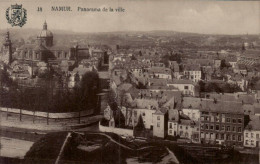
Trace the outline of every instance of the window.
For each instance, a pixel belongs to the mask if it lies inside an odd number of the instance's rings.
[[[259,134],[256,134],[256,138],[259,139]]]
[[[201,116],[201,121],[204,121],[204,116]]]
[[[226,130],[227,128],[227,131],[230,131],[230,126],[227,126]]]
[[[242,119],[240,118],[238,118],[238,123],[242,123]]]
[[[160,127],[160,122],[157,122],[157,127]]]
[[[230,140],[231,139],[229,134],[226,135],[226,140]]]
[[[219,125],[216,125],[216,130],[219,130]]]
[[[214,125],[210,125],[210,130],[214,130]]]
[[[242,132],[242,128],[240,127],[238,127],[238,132]]]
[[[184,89],[188,89],[188,86],[184,86]]]
[[[183,131],[180,131],[180,136],[184,135],[183,134]]]
[[[235,135],[232,135],[232,140],[235,141],[236,139]]]
[[[172,130],[169,130],[169,134],[172,134]]]
[[[241,135],[238,135],[238,141],[241,141]]]
[[[215,134],[211,133],[210,134],[210,138],[213,139],[215,137],[213,135]]]
[[[214,122],[214,116],[211,116],[210,119],[211,122]]]
[[[251,145],[254,145],[254,140],[251,140]]]
[[[232,119],[232,123],[236,123],[236,119]]]
[[[232,128],[233,133],[234,132],[236,131],[236,127],[234,125]]]
[[[188,130],[188,126],[186,126],[186,130]]]
[[[226,118],[226,122],[230,123],[228,122],[230,122],[230,118]]]
[[[201,138],[204,138],[204,134],[205,133],[201,132]]]
[[[202,123],[200,125],[202,130],[203,128],[204,130],[204,124]]]
[[[248,133],[245,133],[245,136],[248,137]]]
[[[224,134],[221,134],[221,140],[224,140]]]
[[[208,124],[205,124],[205,129],[209,129]]]
[[[172,129],[172,123],[168,124],[170,125],[169,128]]]
[[[134,116],[137,117],[137,111],[134,111]]]
[[[221,127],[222,132],[223,131],[225,131],[225,126],[223,124]]]
[[[145,113],[141,114],[144,116],[145,116]]]
[[[245,144],[248,145],[248,140],[245,140]]]
[[[254,134],[252,132],[251,134],[251,138],[254,138]]]
[[[182,129],[182,126],[180,126],[180,129]]]
[[[157,120],[160,120],[160,116],[157,116]]]

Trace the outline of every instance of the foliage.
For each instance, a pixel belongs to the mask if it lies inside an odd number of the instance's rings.
[[[176,61],[179,65],[182,61],[181,56],[181,54],[177,53],[170,52],[172,53],[163,56],[161,60],[161,62],[163,62],[167,68],[169,64],[168,62],[171,61]]]
[[[144,130],[145,128],[141,114],[138,119],[138,122],[136,126],[135,127],[136,130]]]
[[[239,89],[239,86],[233,84],[225,83],[208,82],[206,83],[202,81],[200,81],[199,84],[200,88],[200,92],[209,92],[226,93],[231,93],[238,92],[242,91],[240,87]]]
[[[133,54],[131,57],[131,60],[137,60],[137,59]]]
[[[228,68],[232,66],[228,63],[227,64],[224,58],[222,61],[221,59],[220,69],[222,70],[224,68]]]
[[[113,115],[115,123],[115,126],[119,128],[124,128],[125,126],[125,118],[123,114],[119,108],[115,111],[113,111]]]
[[[146,85],[145,85],[139,81],[137,86],[135,87],[138,89],[147,89]]]
[[[86,110],[95,108],[97,104],[97,95],[99,87],[99,78],[97,72],[87,72],[83,77],[81,82],[79,86],[77,86],[72,90],[63,87],[59,88],[55,87],[54,81],[53,83],[53,78],[45,80],[45,85],[41,87],[31,88],[27,88],[9,87],[9,90],[0,89],[0,98],[1,96],[0,106],[10,107],[15,108],[20,108],[35,111],[33,110],[48,112],[52,111],[53,112],[66,112]],[[58,82],[62,83],[59,79]]]
[[[251,89],[256,89],[260,88],[259,83],[260,81],[260,77],[253,77],[249,82],[248,87]]]

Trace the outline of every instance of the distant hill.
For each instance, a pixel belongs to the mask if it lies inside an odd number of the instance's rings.
[[[161,46],[172,47],[170,46],[176,47],[180,46],[181,47],[199,48],[204,47],[212,48],[217,47],[227,48],[229,47],[234,49],[236,48],[240,48],[244,42],[254,43],[256,47],[260,45],[260,35],[226,35],[204,34],[189,33],[185,32],[167,31],[160,30],[148,31],[126,31],[104,32],[96,33],[64,31],[65,30],[54,30],[50,29],[54,35],[54,42],[61,44],[77,44],[75,43],[84,44],[103,44],[112,45],[117,44],[121,45],[138,46],[154,46],[159,44]],[[31,40],[35,40],[41,29],[10,29],[10,34],[11,40],[15,43],[22,39],[26,42],[31,42]],[[6,31],[7,30],[0,30],[0,44],[2,44]]]

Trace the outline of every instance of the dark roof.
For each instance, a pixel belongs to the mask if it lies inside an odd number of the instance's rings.
[[[199,109],[200,107],[201,102],[202,100],[201,98],[189,97],[183,97],[183,101],[182,104],[183,108],[191,108],[195,109],[193,108],[197,109],[195,108]]]
[[[216,112],[224,113],[228,113],[243,114],[242,103],[236,102],[227,102],[221,101],[207,100],[203,100],[201,103],[201,111]]]

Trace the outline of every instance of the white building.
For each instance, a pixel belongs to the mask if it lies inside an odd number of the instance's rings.
[[[188,79],[194,81],[192,82],[197,82],[201,80],[201,70],[199,65],[188,65],[186,66],[185,66],[184,70],[184,74]]]
[[[244,133],[244,146],[247,147],[259,147],[260,135],[260,116],[250,115],[250,121],[246,127],[245,126]]]
[[[195,88],[196,84],[193,82],[189,80],[180,80],[174,79],[170,81],[167,81],[167,86],[172,86],[176,88],[180,91],[182,91],[184,95],[196,96],[195,95]]]

